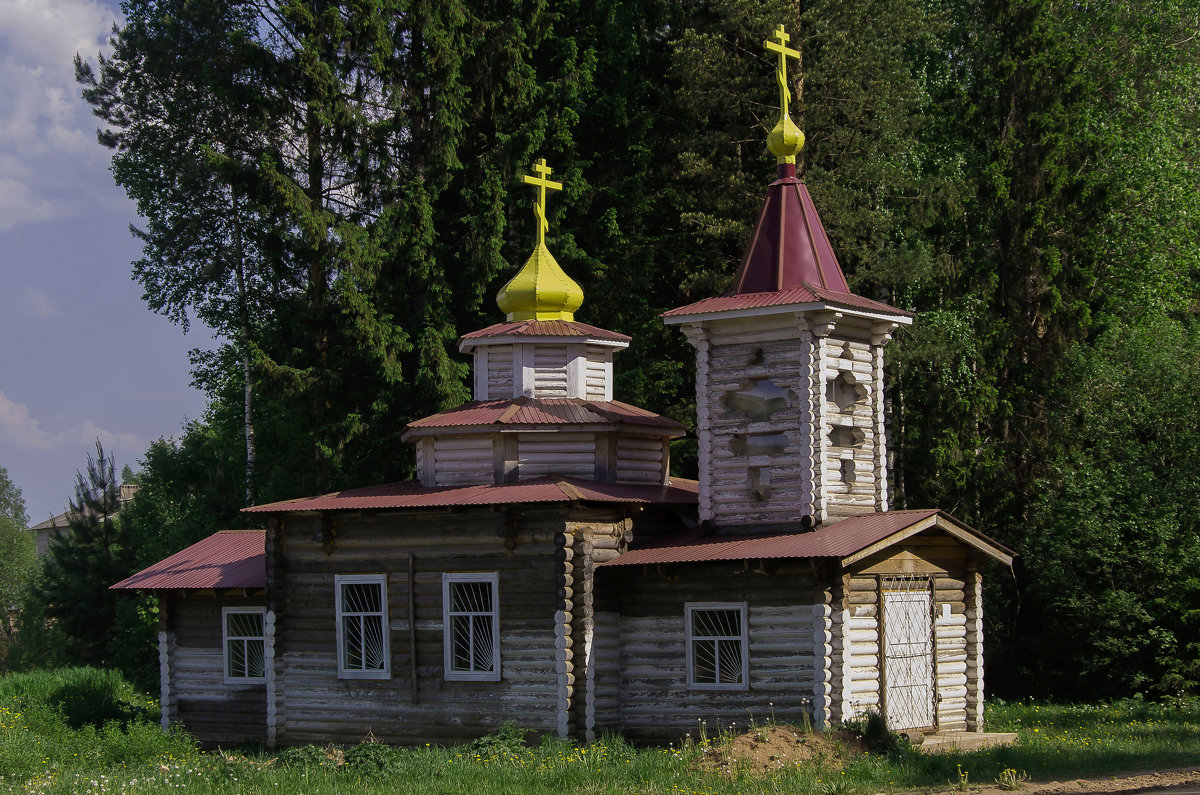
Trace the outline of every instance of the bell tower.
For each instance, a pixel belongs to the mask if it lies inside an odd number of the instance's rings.
[[[666,324],[680,325],[697,354],[697,430],[699,438],[699,518],[720,525],[775,525],[805,521],[817,524],[889,509],[883,390],[883,347],[897,327],[912,323],[912,314],[851,292],[807,188],[796,176],[796,159],[806,140],[788,113],[787,59],[800,57],[781,25],[763,46],[779,56],[776,77],[780,90],[781,117],[766,139],[777,162],[777,179],[771,183],[730,293],[663,313]]]

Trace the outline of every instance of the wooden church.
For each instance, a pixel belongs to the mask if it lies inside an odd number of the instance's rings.
[[[920,733],[983,732],[983,652],[981,570],[988,559],[1010,564],[1013,553],[937,509],[889,511],[883,389],[885,343],[912,314],[851,292],[795,163],[804,137],[788,116],[785,64],[792,51],[781,26],[767,47],[778,54],[783,109],[767,144],[779,163],[731,292],[664,313],[665,323],[679,326],[696,350],[699,481],[670,476],[669,444],[685,432],[679,422],[612,399],[614,358],[631,338],[573,320],[584,296],[545,247],[547,191],[559,189],[544,161],[535,166],[537,242],[526,264],[496,297],[505,321],[462,337],[460,349],[474,358],[474,401],[409,424],[404,440],[416,446],[418,480],[255,506],[267,530],[221,532],[112,587],[149,590],[159,597],[163,725],[181,723],[205,742],[263,741],[269,746],[360,741],[368,735],[395,744],[456,743],[485,734],[507,720],[537,732],[584,740],[612,731],[639,742],[674,742],[702,722],[726,725],[758,716],[822,726],[879,711],[893,730]]]

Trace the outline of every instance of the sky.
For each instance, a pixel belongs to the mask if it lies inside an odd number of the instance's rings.
[[[203,416],[205,396],[190,385],[188,349],[214,347],[210,332],[194,324],[188,334],[144,305],[140,286],[131,280],[131,264],[141,251],[128,226],[139,223],[135,208],[111,179],[108,151],[95,141],[98,121],[80,97],[71,62],[77,52],[94,64],[120,14],[118,3],[99,0],[0,0],[0,464],[23,495],[31,525],[66,510],[76,476],[98,438],[121,466],[139,467],[139,460],[153,439],[179,435],[185,421]]]

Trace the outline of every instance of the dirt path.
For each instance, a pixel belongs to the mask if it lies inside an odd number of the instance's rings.
[[[1107,777],[1044,782],[1034,781],[1024,782],[1018,791],[1022,795],[1122,795],[1169,788],[1200,788],[1200,766],[1162,771],[1144,771]],[[1007,791],[993,785],[970,786],[966,791],[972,795],[1011,795],[1011,791]],[[937,790],[930,795],[961,795],[962,791],[953,789]]]

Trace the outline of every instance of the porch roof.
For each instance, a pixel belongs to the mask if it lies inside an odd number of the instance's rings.
[[[199,590],[241,588],[257,589],[266,587],[265,542],[265,530],[222,530],[206,538],[122,581],[112,585],[110,589],[171,590]]]
[[[814,531],[756,536],[717,535],[697,529],[678,534],[641,548],[631,550],[601,565],[608,566],[786,558],[835,558],[848,565],[929,528],[936,527],[1005,564],[1011,564],[1013,552],[938,509],[880,512],[847,518]]]

